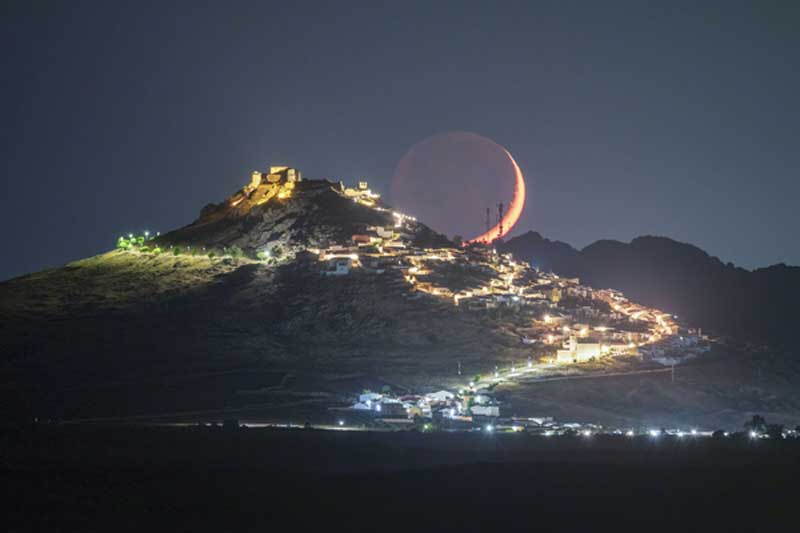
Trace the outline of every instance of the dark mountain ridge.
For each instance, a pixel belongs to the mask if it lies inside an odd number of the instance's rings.
[[[544,270],[551,270],[561,275],[579,277],[586,283],[597,288],[614,288],[645,304],[660,308],[679,315],[691,322],[721,334],[743,340],[785,345],[791,340],[792,330],[784,325],[800,319],[800,267],[779,264],[750,271],[721,261],[693,245],[658,236],[643,236],[626,243],[614,240],[600,240],[580,250],[560,241],[550,241],[532,230],[500,245],[501,249]]]

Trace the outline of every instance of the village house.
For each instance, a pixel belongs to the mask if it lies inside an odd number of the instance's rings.
[[[564,348],[557,351],[556,360],[557,363],[571,363],[584,362],[604,355],[604,351],[602,345],[598,343],[578,343],[575,336],[570,336]]]
[[[335,257],[328,260],[325,267],[321,272],[322,275],[327,276],[335,276],[348,275],[352,269],[360,266],[357,256],[347,256],[345,257]]]

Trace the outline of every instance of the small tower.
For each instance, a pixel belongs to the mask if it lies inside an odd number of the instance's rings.
[[[498,238],[502,237],[503,233],[503,210],[504,206],[502,202],[501,201],[498,205],[498,234],[497,238]]]

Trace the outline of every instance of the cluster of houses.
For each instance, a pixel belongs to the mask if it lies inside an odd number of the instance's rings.
[[[596,290],[580,284],[579,278],[563,278],[553,273],[536,271],[526,264],[515,261],[510,254],[500,254],[494,249],[482,246],[428,249],[410,245],[410,235],[404,230],[403,215],[397,214],[397,224],[391,227],[368,226],[363,233],[352,235],[350,242],[315,251],[322,263],[321,274],[325,276],[347,275],[356,270],[380,274],[390,270],[398,270],[408,285],[411,294],[424,295],[451,301],[453,305],[468,311],[478,312],[503,307],[512,307],[521,317],[527,313],[532,317],[528,327],[520,329],[523,344],[536,345],[550,353],[549,362],[560,364],[582,363],[603,357],[630,354],[642,355],[638,348],[676,337],[679,329],[673,317],[666,313],[631,302],[617,290]]]
[[[550,362],[562,364],[580,363],[606,356],[649,353],[656,357],[668,352],[680,330],[673,317],[666,313],[631,302],[618,290],[596,290],[581,284],[578,278],[564,278],[552,273],[539,271],[488,246],[476,246],[440,248],[420,248],[412,245],[414,218],[379,205],[380,196],[370,190],[367,182],[362,181],[352,188],[340,183],[334,187],[341,195],[369,208],[392,214],[387,224],[367,226],[344,242],[308,251],[317,256],[321,276],[345,276],[358,272],[380,274],[395,270],[401,274],[392,280],[408,285],[408,298],[429,296],[447,301],[467,312],[479,312],[501,308],[512,308],[519,317],[530,317],[528,325],[519,329],[521,341],[549,353]],[[270,167],[269,172],[254,172],[250,183],[231,199],[232,205],[244,201],[257,204],[269,198],[290,196],[302,177],[298,170],[287,167]],[[647,346],[660,348],[638,350]]]
[[[348,409],[369,414],[384,421],[399,423],[409,423],[430,421],[441,427],[468,427],[495,422],[500,416],[500,406],[491,390],[469,388],[454,392],[443,390],[420,395],[410,394],[397,397],[389,394],[384,394],[367,391],[358,396],[357,401]]]
[[[426,430],[501,432],[520,432],[547,437],[556,436],[573,436],[587,438],[598,435],[613,435],[631,437],[643,436],[653,438],[668,436],[680,438],[711,437],[714,432],[695,428],[667,428],[625,427],[609,428],[595,423],[559,421],[550,416],[519,417],[501,413],[501,408],[490,389],[478,389],[472,387],[454,392],[442,390],[426,394],[407,394],[398,397],[388,393],[384,394],[366,391],[358,396],[357,401],[344,411],[350,413],[349,422],[365,426],[364,417],[380,423],[384,429],[407,429],[413,426]],[[800,437],[800,432],[790,430],[783,435],[790,437]],[[339,426],[345,425],[345,421],[340,419]]]
[[[656,430],[639,428],[622,428],[610,429],[594,423],[565,422],[557,421],[551,416],[525,417],[509,416],[503,413],[491,390],[470,388],[456,392],[442,390],[426,394],[407,394],[398,397],[388,393],[384,394],[366,391],[358,396],[357,401],[344,411],[351,413],[350,421],[360,420],[363,426],[364,416],[382,424],[384,428],[401,429],[414,426],[424,429],[434,429],[450,431],[512,432],[522,432],[544,436],[572,435],[586,437],[603,434],[625,435],[631,437],[638,435],[653,435]],[[657,433],[678,436],[710,436],[711,432],[679,429],[669,430],[659,429]]]
[[[690,329],[678,335],[665,337],[655,342],[644,345],[640,349],[642,357],[647,360],[653,361],[665,366],[672,366],[681,364],[711,350],[706,336],[699,330]]]

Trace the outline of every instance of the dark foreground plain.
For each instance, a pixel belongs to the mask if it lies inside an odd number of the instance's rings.
[[[518,434],[437,434],[191,427],[78,426],[40,426],[3,428],[0,470],[5,530],[10,531],[425,531],[583,530],[608,531],[754,531],[797,530],[800,441],[751,441],[744,436],[721,439],[634,438],[604,436],[544,438]]]

